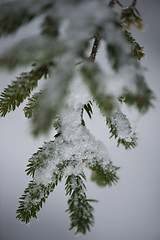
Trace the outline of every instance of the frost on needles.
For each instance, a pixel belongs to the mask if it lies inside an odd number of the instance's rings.
[[[27,223],[33,218],[37,218],[37,212],[41,209],[43,204],[62,178],[66,180],[65,189],[68,199],[68,212],[70,216],[71,224],[70,229],[75,228],[76,233],[80,232],[84,234],[89,231],[94,222],[92,199],[87,199],[85,182],[86,178],[84,168],[88,168],[92,171],[91,180],[100,186],[111,186],[118,181],[117,171],[119,167],[114,166],[105,145],[101,141],[97,141],[87,128],[84,117],[85,111],[91,119],[93,112],[93,104],[97,105],[106,121],[106,126],[108,126],[112,137],[117,138],[117,146],[121,145],[128,149],[137,146],[137,137],[127,117],[122,110],[123,105],[133,106],[141,113],[145,113],[152,105],[154,97],[144,78],[144,70],[139,60],[144,56],[143,49],[136,41],[129,30],[131,25],[141,28],[143,24],[139,13],[136,7],[136,1],[132,2],[129,6],[124,8],[120,1],[92,0],[60,0],[36,0],[28,1],[15,0],[0,3],[0,33],[1,41],[8,35],[12,36],[20,28],[35,19],[39,20],[39,32],[18,40],[14,40],[6,49],[0,49],[0,67],[10,70],[23,66],[32,65],[31,71],[21,73],[19,77],[6,87],[0,96],[0,113],[1,117],[16,109],[24,100],[28,101],[24,109],[25,116],[31,120],[31,126],[34,136],[56,129],[57,133],[51,141],[47,142],[30,158],[26,171],[32,178],[20,199],[17,214],[18,219]],[[100,42],[105,52],[104,64],[99,63],[96,58],[97,53],[100,48]],[[36,88],[40,80],[46,78],[45,84],[39,91],[32,93]],[[120,5],[120,9],[117,13],[113,8],[116,4]]]

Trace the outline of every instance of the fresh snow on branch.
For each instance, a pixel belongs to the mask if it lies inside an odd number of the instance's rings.
[[[24,109],[25,116],[31,119],[32,133],[37,136],[42,133],[47,133],[51,128],[57,131],[53,139],[46,143],[30,158],[26,171],[32,178],[19,201],[19,207],[17,211],[17,219],[27,223],[33,218],[37,218],[37,212],[41,209],[43,204],[62,178],[66,179],[65,187],[66,193],[69,197],[67,210],[70,215],[71,223],[70,229],[76,228],[76,233],[86,233],[94,223],[93,208],[90,204],[93,199],[87,199],[86,193],[84,167],[90,168],[91,172],[91,180],[101,186],[111,186],[119,181],[117,174],[119,168],[113,165],[105,145],[101,141],[97,141],[85,125],[84,110],[91,119],[93,112],[92,105],[93,101],[99,108],[101,113],[106,120],[106,124],[109,128],[111,135],[117,139],[117,146],[122,145],[127,149],[135,147],[137,143],[137,138],[126,115],[121,110],[121,103],[127,104],[129,107],[134,106],[141,113],[145,113],[153,104],[154,95],[145,81],[143,68],[139,60],[144,56],[143,49],[136,41],[129,30],[131,25],[136,26],[139,30],[143,25],[142,20],[136,6],[136,1],[124,8],[120,1],[92,0],[14,0],[0,2],[0,41],[4,41],[8,35],[12,36],[20,29],[33,20],[38,22],[38,31],[31,33],[26,32],[21,40],[15,38],[7,48],[0,49],[0,68],[10,70],[31,64],[33,68],[30,72],[24,72],[3,91],[0,96],[0,117],[3,117],[12,110],[13,112],[28,97],[28,102]],[[35,89],[42,78],[46,78],[45,84],[31,96],[31,92]],[[97,53],[103,52],[103,61],[98,61]],[[113,7],[118,3],[120,11],[114,11]]]

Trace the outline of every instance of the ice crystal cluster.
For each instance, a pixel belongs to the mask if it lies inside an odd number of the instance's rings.
[[[76,232],[86,233],[94,223],[93,208],[90,204],[92,200],[87,198],[85,183],[86,178],[84,172],[85,166],[92,171],[91,179],[100,186],[111,186],[118,181],[117,171],[119,167],[114,166],[108,154],[106,147],[101,141],[97,141],[87,128],[85,123],[84,112],[91,118],[93,113],[93,104],[97,105],[106,120],[106,124],[110,130],[111,136],[117,138],[117,145],[122,145],[127,149],[137,146],[137,138],[126,115],[122,111],[122,104],[135,107],[139,112],[144,113],[152,106],[153,94],[144,79],[144,70],[139,61],[143,56],[143,49],[132,36],[129,30],[131,25],[142,28],[142,20],[136,6],[136,0],[125,8],[121,3],[119,11],[114,11],[114,7],[120,1],[90,0],[33,0],[31,1],[13,0],[0,3],[0,42],[8,36],[12,37],[21,28],[25,28],[28,23],[38,18],[39,30],[24,36],[13,40],[8,48],[0,49],[0,67],[10,70],[23,66],[32,66],[31,71],[21,73],[19,77],[6,87],[0,96],[0,113],[1,117],[14,110],[27,98],[28,102],[24,108],[25,117],[30,118],[33,135],[45,133],[54,128],[57,132],[54,138],[50,142],[46,142],[29,160],[26,172],[32,179],[20,199],[16,217],[22,221],[28,223],[32,217],[36,217],[44,202],[62,178],[66,179],[65,188],[68,198],[68,211],[70,215],[71,223],[70,229],[76,228]],[[96,60],[96,56],[102,44],[105,57],[103,64]],[[46,80],[41,90],[31,95],[33,89],[37,87],[40,80],[45,78]]]

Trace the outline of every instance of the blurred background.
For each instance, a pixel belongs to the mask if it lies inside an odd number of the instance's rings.
[[[65,195],[63,182],[59,184],[55,191],[51,194],[46,203],[38,215],[38,220],[32,220],[29,225],[23,224],[16,219],[16,210],[18,206],[18,201],[30,178],[25,175],[25,171],[28,160],[35,151],[46,141],[53,138],[53,133],[46,138],[45,136],[35,139],[30,134],[29,122],[24,116],[22,109],[24,105],[15,111],[0,119],[0,226],[0,240],[32,240],[36,239],[43,240],[72,240],[77,238],[87,240],[160,240],[160,161],[159,157],[160,153],[160,128],[159,124],[160,116],[160,83],[159,79],[160,73],[160,33],[159,29],[160,23],[160,0],[154,0],[150,1],[144,0],[139,0],[137,5],[145,24],[143,31],[133,30],[133,35],[140,44],[144,47],[144,51],[146,55],[142,61],[144,66],[148,68],[146,72],[146,78],[147,82],[156,95],[155,107],[150,110],[147,114],[140,116],[138,114],[130,113],[135,123],[139,140],[138,145],[135,149],[126,151],[121,147],[117,148],[115,141],[108,138],[109,134],[105,126],[105,121],[99,114],[98,110],[95,109],[95,113],[92,121],[88,121],[88,127],[94,135],[105,143],[112,159],[115,164],[121,167],[119,172],[120,180],[118,184],[110,188],[100,188],[90,181],[90,172],[86,170],[88,178],[87,185],[87,196],[96,199],[100,202],[94,204],[95,212],[95,225],[87,235],[74,235],[74,231],[68,231],[70,223],[68,213],[64,213],[67,208],[67,199]],[[12,73],[0,72],[0,90],[2,91],[4,87],[20,73],[22,69]],[[100,61],[103,61],[100,50],[98,57]],[[0,43],[2,49],[5,45],[5,42]],[[30,32],[34,31],[34,27],[29,29]],[[131,1],[121,1],[124,3]]]

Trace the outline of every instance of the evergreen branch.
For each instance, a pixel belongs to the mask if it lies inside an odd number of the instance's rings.
[[[25,117],[28,118],[32,118],[35,112],[39,105],[39,100],[41,96],[42,92],[41,90],[40,92],[33,94],[31,98],[28,98],[28,102],[24,108],[23,111],[24,109]]]
[[[121,144],[122,145],[126,148],[124,149],[128,149],[135,148],[137,145],[137,139],[136,134],[132,134],[134,135],[131,137],[132,138],[127,141],[126,139],[122,138],[118,138],[117,145],[118,146]]]
[[[88,86],[89,89],[93,97],[100,109],[103,114],[106,115],[111,113],[115,106],[114,105],[113,96],[109,95],[107,95],[103,85],[104,83],[102,77],[102,71],[101,71],[96,63],[88,62],[88,63],[84,65],[81,69],[81,73],[84,80]]]
[[[46,86],[46,90],[41,93],[39,100],[39,105],[36,105],[37,109],[36,107],[32,120],[33,132],[34,135],[37,135],[41,133],[46,133],[52,125],[52,124],[57,117],[59,111],[62,106],[63,106],[64,100],[68,92],[69,84],[71,82],[73,75],[74,71],[73,70],[73,64],[67,58],[67,61],[63,63],[58,65],[55,71],[53,72],[54,76],[52,76],[52,72],[49,80]]]
[[[34,36],[23,39],[9,47],[5,50],[6,51],[1,53],[0,58],[0,66],[1,68],[5,68],[11,70],[18,66],[18,67],[26,65],[31,64],[34,62],[38,62],[40,64],[47,64],[48,62],[52,62],[55,57],[57,56],[61,56],[65,54],[66,48],[64,43],[62,44],[59,40],[59,42],[55,39],[49,38],[45,38],[47,37],[36,35],[38,36]]]
[[[55,187],[61,179],[61,177],[57,176],[55,176],[56,181],[54,182],[56,183],[49,183],[48,185],[38,184],[37,184],[32,181],[30,182],[28,186],[25,190],[23,195],[20,198],[19,204],[20,204],[16,212],[17,212],[17,214],[16,218],[23,222],[28,223],[29,223],[31,218],[37,218],[37,212],[42,208],[43,202],[44,204],[46,200],[51,192],[53,192],[53,191]]]
[[[124,93],[122,96],[123,100],[127,105],[132,106],[132,105],[136,107],[141,113],[146,113],[150,107],[153,107],[153,100],[155,100],[155,97],[153,93],[145,81],[144,77],[141,75],[136,75],[136,88],[137,90],[135,94],[130,91],[130,90],[126,88],[124,91]]]
[[[125,30],[123,25],[120,21],[120,20],[115,19],[113,20],[115,31],[119,32],[120,35],[123,39],[123,43],[126,45],[121,45],[123,44],[119,41],[115,41],[114,38],[110,41],[106,39],[106,53],[108,56],[109,61],[112,67],[115,72],[119,72],[124,66],[132,66],[136,65],[137,61],[137,60],[134,55],[135,55],[136,50],[139,51],[143,49],[137,44],[136,45],[135,39],[133,39],[132,35]]]
[[[87,199],[86,194],[85,192],[86,188],[83,181],[85,178],[84,174],[82,174],[78,176],[72,175],[68,176],[66,181],[66,185],[65,190],[66,188],[66,194],[70,196],[70,197],[68,201],[69,208],[65,211],[68,211],[70,215],[71,223],[70,230],[74,228],[76,228],[76,233],[81,233],[85,234],[88,231],[90,231],[90,227],[93,226],[94,220],[93,213],[93,208],[89,203],[90,199]]]
[[[92,171],[91,180],[97,184],[99,186],[104,187],[102,186],[107,186],[111,187],[112,185],[117,183],[119,179],[119,178],[116,174],[116,173],[119,169],[119,167],[113,166],[111,162],[104,167],[100,162],[97,162],[96,165],[90,166],[90,168]]]
[[[31,21],[36,17],[43,13],[48,9],[51,8],[52,4],[51,1],[40,1],[42,2],[41,4],[39,0],[35,1],[26,1],[28,2],[26,5],[26,2],[21,0],[13,0],[15,1],[4,2],[0,3],[0,36],[7,35],[11,34],[18,30],[19,28],[25,24],[30,22]],[[32,8],[29,7],[32,6]]]
[[[131,33],[129,31],[125,30],[124,33],[125,36],[127,40],[131,45],[133,55],[139,60],[145,55],[143,51],[143,47],[140,46],[133,37]]]
[[[119,110],[114,113],[112,114],[114,115],[108,116],[106,118],[106,122],[107,124],[110,129],[111,136],[109,137],[113,137],[118,138],[117,142],[117,146],[119,146],[121,144],[127,149],[134,148],[137,144],[137,139],[136,134],[132,132],[132,129],[130,123],[125,114],[124,114]]]
[[[20,199],[19,203],[20,203],[19,207],[17,211],[17,218],[23,222],[24,222],[28,223],[32,217],[37,219],[37,213],[42,207],[42,205],[48,197],[50,193],[54,190],[55,187],[62,178],[63,176],[63,169],[67,166],[68,162],[63,162],[55,165],[56,173],[53,169],[53,172],[49,183],[47,179],[47,184],[43,184],[43,175],[41,181],[39,178],[39,173],[44,170],[47,166],[48,162],[53,160],[54,148],[54,141],[52,141],[44,143],[43,147],[39,148],[39,150],[35,153],[33,155],[29,160],[29,164],[27,166],[28,168],[26,169],[27,175],[31,175],[33,179],[25,190],[24,193]],[[38,184],[37,182],[38,179]]]
[[[132,36],[131,33],[128,32],[123,29],[120,30],[124,32],[123,33],[124,41],[126,45],[126,49],[128,48],[131,50],[129,51],[124,50],[124,46],[123,46],[118,42],[110,42],[106,44],[106,52],[108,56],[108,58],[114,71],[118,73],[123,67],[128,66],[133,66],[137,65],[137,59],[141,60],[140,59],[144,56],[144,53],[142,51],[143,48],[138,44]],[[121,26],[122,25],[118,26],[121,27]]]
[[[29,164],[27,165],[27,169],[25,170],[27,174],[27,175],[31,175],[29,176],[34,177],[35,173],[35,171],[41,168],[45,168],[46,165],[50,158],[52,158],[53,154],[53,149],[54,149],[53,145],[54,141],[49,141],[51,142],[45,142],[43,146],[44,147],[39,148],[37,152],[33,154],[31,158],[29,160]]]
[[[123,23],[119,21],[115,21],[114,23],[116,28],[120,30],[122,33],[124,38],[124,42],[126,40],[129,45],[131,49],[131,53],[125,52],[124,47],[118,42],[111,42],[106,45],[107,54],[114,70],[117,71],[121,68],[120,67],[126,64],[134,64],[133,61],[133,57],[137,57],[135,58],[139,60],[145,55],[143,51],[143,47],[134,39],[131,33],[132,32],[127,31],[123,25]],[[128,61],[132,60],[132,62],[131,63]]]
[[[55,152],[55,141],[48,141],[50,142],[45,142],[43,146],[39,148],[37,152],[33,154],[31,158],[30,157],[29,162],[25,171],[25,172],[33,178],[37,176],[34,176],[43,169],[44,169],[48,166],[48,162],[53,161]],[[63,174],[63,170],[70,164],[72,164],[72,161],[66,160],[61,161],[63,162],[55,162],[54,167],[54,172],[56,168],[59,173],[59,176]],[[55,138],[59,137],[61,133],[57,133],[55,136]]]
[[[31,98],[28,98],[28,102],[24,108],[23,110],[24,110],[25,117],[30,119],[31,118],[35,115],[33,114],[37,114],[35,112],[40,108],[39,104],[42,93],[43,95],[45,90],[42,90],[37,93],[33,94]],[[61,122],[58,116],[53,122],[53,126],[55,129],[56,130],[60,128],[61,126]]]
[[[119,43],[108,43],[106,47],[108,58],[110,61],[112,68],[117,72],[119,71],[121,67],[122,67],[126,64],[129,62],[127,61],[131,59],[131,55],[130,54],[124,55],[124,51]]]
[[[49,69],[48,65],[42,65],[38,67],[34,67],[30,72],[23,72],[19,78],[18,76],[16,81],[13,81],[11,85],[8,85],[8,87],[4,89],[0,96],[0,116],[2,116],[4,117],[8,112],[16,110],[14,109],[19,106],[30,94],[33,89],[37,86],[38,82],[38,80],[44,77],[46,78],[48,74]]]

